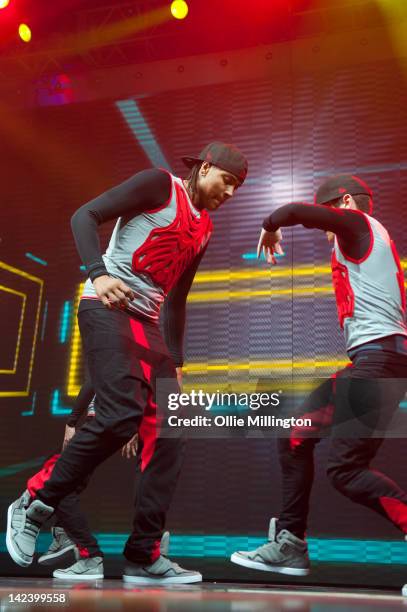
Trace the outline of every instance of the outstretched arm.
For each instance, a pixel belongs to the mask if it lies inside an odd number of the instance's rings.
[[[365,217],[360,211],[301,203],[293,203],[278,208],[264,220],[258,247],[258,255],[263,248],[269,263],[275,263],[274,253],[279,252],[282,236],[278,229],[286,227],[297,225],[302,225],[307,228],[313,228],[334,233],[346,252],[353,256],[355,252],[360,256],[360,251],[368,250],[370,239],[370,231],[368,223]]]

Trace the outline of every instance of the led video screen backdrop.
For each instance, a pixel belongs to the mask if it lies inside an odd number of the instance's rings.
[[[25,481],[47,455],[62,444],[65,415],[69,413],[83,377],[83,364],[75,313],[80,287],[84,277],[70,230],[70,216],[82,204],[136,172],[155,164],[184,176],[181,155],[197,153],[208,142],[219,139],[237,144],[249,158],[249,178],[234,198],[213,216],[214,235],[189,296],[186,339],[186,387],[209,387],[219,373],[233,382],[235,372],[244,372],[253,380],[294,371],[319,377],[328,376],[347,361],[337,319],[329,268],[330,248],[323,233],[298,227],[284,231],[285,255],[271,271],[264,261],[256,261],[255,252],[262,219],[277,206],[293,201],[311,201],[314,190],[325,176],[338,172],[358,173],[374,191],[375,215],[389,229],[397,245],[404,266],[407,259],[406,209],[407,169],[407,126],[406,87],[394,64],[384,62],[329,74],[287,75],[277,81],[247,81],[179,90],[133,99],[57,105],[5,114],[1,124],[0,325],[0,508],[4,532],[6,506],[25,488]],[[197,440],[189,445],[184,468],[169,517],[169,527],[176,533],[175,553],[212,557],[227,566],[227,551],[245,547],[244,538],[265,535],[269,518],[278,514],[280,503],[278,462],[274,440]],[[381,518],[341,497],[330,487],[324,472],[327,443],[318,448],[309,532],[311,553],[323,578],[324,564],[341,562],[364,581],[364,564],[382,558],[387,572],[391,563],[407,564],[399,534]],[[130,525],[135,466],[120,457],[114,457],[99,468],[82,502],[107,552],[121,551],[113,534],[126,534]],[[386,441],[375,464],[407,487],[407,459],[404,440]],[[101,241],[105,247],[113,224],[101,227]],[[362,540],[374,541],[369,552]]]

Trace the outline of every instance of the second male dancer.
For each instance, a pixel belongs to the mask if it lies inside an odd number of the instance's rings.
[[[383,441],[383,435],[406,391],[407,367],[407,329],[405,321],[406,307],[404,278],[396,248],[387,231],[379,221],[371,216],[373,204],[371,191],[364,181],[352,175],[337,175],[325,181],[316,192],[315,205],[295,203],[280,207],[264,220],[257,252],[264,249],[268,262],[275,263],[275,253],[281,253],[281,227],[298,225],[324,230],[334,247],[332,253],[332,272],[340,326],[344,331],[346,346],[352,365],[326,381],[306,400],[303,410],[315,418],[315,424],[324,426],[333,419],[334,428],[327,468],[328,477],[336,489],[351,500],[375,511],[388,520],[406,536],[407,532],[407,493],[389,477],[371,468],[371,463]],[[279,450],[283,481],[283,508],[278,520],[272,519],[268,543],[253,551],[233,553],[231,560],[244,567],[294,575],[305,575],[310,571],[305,534],[313,476],[313,451],[319,438],[293,431],[291,437],[279,439]]]

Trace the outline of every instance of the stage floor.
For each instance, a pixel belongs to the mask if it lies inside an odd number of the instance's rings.
[[[279,612],[322,612],[330,610],[338,612],[364,612],[407,611],[407,598],[403,598],[400,592],[393,591],[353,590],[344,590],[333,588],[296,587],[288,585],[284,588],[261,584],[227,583],[205,582],[199,585],[164,587],[140,587],[128,586],[118,579],[106,579],[102,581],[86,582],[64,582],[51,579],[25,578],[0,578],[0,612],[16,611],[67,610],[92,612],[98,610],[109,612],[120,610],[140,610],[144,612],[196,612],[200,611],[217,612],[260,612],[264,611]],[[36,595],[44,599],[53,597],[60,600],[53,603],[29,603]]]

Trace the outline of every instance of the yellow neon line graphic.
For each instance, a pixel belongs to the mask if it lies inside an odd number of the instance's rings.
[[[30,392],[30,388],[36,348],[36,343],[38,332],[41,307],[44,283],[43,279],[40,278],[0,261],[0,268],[39,284],[39,292],[37,310],[35,319],[35,323],[33,341],[29,364],[28,376],[26,389],[23,391],[0,391],[0,397],[28,397]]]
[[[199,373],[203,373],[207,374],[219,372],[232,372],[258,370],[281,371],[304,369],[336,369],[341,369],[351,362],[347,359],[338,359],[334,360],[324,359],[308,359],[300,361],[284,360],[264,360],[244,362],[224,363],[190,363],[183,367],[183,372],[189,375]]]
[[[13,365],[13,369],[5,370],[7,369],[0,369],[0,374],[14,374],[16,373],[19,354],[21,341],[21,337],[22,331],[26,305],[27,295],[23,293],[2,285],[0,285],[0,290],[13,294],[20,296],[22,299],[22,305],[19,323],[16,347]]]
[[[267,289],[243,290],[239,291],[230,290],[208,291],[192,291],[188,297],[188,303],[200,302],[221,301],[247,299],[255,297],[268,297],[272,298],[290,296],[294,297],[298,295],[305,296],[311,296],[315,294],[329,294],[333,296],[333,291],[331,286],[321,287],[303,287],[294,289],[290,288],[278,289],[271,288]]]
[[[193,391],[201,390],[208,393],[216,393],[216,392],[228,394],[233,393],[269,393],[271,390],[271,384],[274,383],[273,390],[283,391],[287,390],[292,391],[310,391],[317,386],[311,382],[284,382],[277,380],[276,381],[270,380],[268,387],[258,388],[258,384],[257,381],[250,381],[246,383],[242,382],[237,382],[231,381],[227,382],[223,381],[218,383],[196,382],[193,384],[189,383],[183,384],[183,392],[189,393]]]
[[[0,262],[0,268],[2,268],[10,272],[28,279],[38,283],[38,284],[42,285],[44,282],[41,278],[34,276],[24,271],[11,266],[1,261]]]
[[[74,307],[72,313],[73,319],[73,328],[68,370],[67,391],[67,395],[70,397],[77,396],[80,390],[81,384],[79,377],[79,366],[81,355],[81,340],[79,328],[77,320],[77,314],[80,298],[82,294],[85,282],[81,282],[78,287],[75,298]]]
[[[38,301],[37,313],[36,314],[35,327],[33,343],[29,367],[29,375],[27,383],[27,396],[29,395],[32,375],[33,367],[34,363],[36,343],[38,332],[40,315],[42,298],[43,292],[43,280],[41,283]]]
[[[303,265],[293,268],[282,268],[278,265],[259,270],[248,268],[237,270],[217,270],[213,272],[207,271],[197,272],[194,280],[194,284],[224,282],[246,280],[251,280],[262,279],[269,280],[275,278],[284,278],[299,277],[331,274],[331,266],[323,266]],[[407,259],[401,261],[402,268],[407,270]]]
[[[194,280],[194,284],[207,283],[228,282],[233,281],[262,279],[269,280],[273,278],[284,278],[299,277],[331,274],[331,268],[328,266],[306,266],[295,268],[283,268],[270,266],[270,268],[258,270],[251,269],[235,270],[219,270],[212,272],[197,272]]]
[[[0,392],[0,397],[28,397],[29,395],[29,390],[28,393],[25,389],[25,391],[14,391]]]

